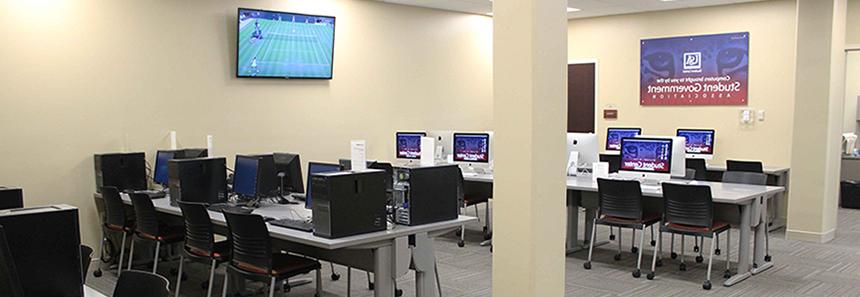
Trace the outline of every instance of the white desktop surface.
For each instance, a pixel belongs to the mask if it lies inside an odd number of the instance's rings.
[[[84,297],[105,297],[107,296],[93,289],[87,285],[84,285],[83,290],[84,288]]]

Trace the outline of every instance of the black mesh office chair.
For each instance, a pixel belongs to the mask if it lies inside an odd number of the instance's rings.
[[[727,171],[739,171],[744,172],[763,173],[763,166],[762,162],[758,161],[746,161],[730,160],[726,160],[727,167]]]
[[[615,173],[619,171],[620,170],[621,162],[621,158],[620,154],[600,154],[599,158],[601,162],[605,162],[609,163],[609,172],[611,173]]]
[[[113,297],[169,297],[169,283],[167,279],[157,274],[133,270],[129,270],[120,275],[113,293]]]
[[[117,276],[121,273],[123,262],[126,241],[129,236],[133,235],[134,231],[134,221],[129,218],[126,214],[125,207],[118,189],[114,187],[102,187],[100,191],[105,204],[105,220],[102,227],[103,234],[99,249],[98,258],[103,261],[105,244],[109,243],[107,232],[122,232],[122,237],[120,247],[120,256],[117,262]],[[102,275],[101,267],[99,267],[92,273],[96,278]]]
[[[728,171],[723,174],[722,181],[726,183],[734,183],[765,186],[767,181],[767,175],[763,173],[759,173],[735,171]],[[765,258],[765,262],[770,262],[772,258],[769,252],[769,232],[765,232],[765,249],[766,253]],[[768,226],[768,217],[765,213],[763,216],[765,226]]]
[[[81,257],[82,279],[82,283],[86,283],[86,279],[88,274],[88,270],[91,262],[91,258],[93,251],[93,249],[85,245],[81,245]]]
[[[473,206],[475,210],[475,215],[480,221],[478,205],[483,203],[485,206],[485,217],[483,231],[484,240],[490,240],[492,235],[489,230],[490,224],[490,207],[489,202],[492,195],[492,186],[487,184],[479,184],[467,182],[463,177],[462,170],[458,170],[459,178],[458,197],[460,202],[461,214],[464,214],[468,207]],[[459,236],[458,247],[465,247],[465,226],[461,226],[458,235]]]
[[[731,227],[728,223],[714,220],[714,206],[710,187],[705,185],[694,185],[671,183],[662,183],[664,203],[663,212],[663,219],[661,223],[660,234],[667,232],[675,234],[714,238],[716,234],[729,231]],[[711,272],[716,241],[712,239],[708,264],[708,269],[706,279],[703,284],[703,289],[711,290]],[[654,279],[657,258],[656,254],[652,261],[652,272],[648,274],[648,279]],[[680,271],[687,271],[684,262],[684,248],[682,242]],[[730,249],[727,248],[726,258],[727,268],[724,276],[730,276],[729,268]],[[730,232],[728,232],[727,246],[730,241]]]
[[[655,224],[660,221],[660,215],[655,213],[644,213],[643,199],[639,182],[634,180],[615,180],[598,178],[599,210],[598,216],[594,220],[594,225],[589,243],[589,252],[588,259],[583,265],[585,269],[591,269],[591,263],[597,224],[613,227],[630,228],[634,230],[642,230],[643,234],[640,238],[639,244],[637,266],[632,275],[636,278],[641,277],[641,260],[643,251],[644,235],[644,229]],[[615,256],[615,261],[620,260],[622,240],[619,231],[618,252]],[[658,254],[655,248],[654,254]]]
[[[232,252],[224,282],[222,297],[226,297],[227,293],[230,272],[234,272],[241,277],[255,281],[269,283],[269,297],[273,297],[276,283],[285,280],[291,277],[316,271],[316,296],[320,296],[322,289],[321,278],[321,264],[315,260],[279,252],[273,253],[268,230],[262,216],[253,214],[242,214],[224,211],[229,231],[228,234]]]
[[[136,218],[135,235],[142,240],[150,241],[156,243],[153,261],[152,273],[156,273],[158,265],[160,249],[163,244],[175,244],[183,241],[184,237],[184,228],[175,226],[170,226],[165,224],[158,219],[157,212],[150,197],[146,194],[132,193],[130,195]],[[134,240],[132,240],[129,256],[128,270],[132,269],[132,264],[134,248]]]
[[[14,259],[5,236],[5,231],[2,225],[0,225],[0,296],[19,297],[24,297],[23,288],[13,259]]]
[[[184,259],[188,259],[200,263],[211,264],[208,283],[206,284],[207,290],[207,297],[211,296],[214,283],[214,274],[218,265],[229,260],[229,242],[225,241],[215,242],[213,228],[206,204],[200,203],[184,202],[180,201],[179,204],[185,223],[185,242],[183,248],[178,271],[175,295],[178,297],[181,285]]]
[[[685,162],[686,162],[686,168],[695,170],[695,174],[694,179],[699,181],[703,181],[707,180],[707,168],[706,163],[704,159],[691,158],[687,158]]]

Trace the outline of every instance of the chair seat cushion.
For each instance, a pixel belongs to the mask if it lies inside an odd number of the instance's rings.
[[[320,263],[314,260],[287,254],[276,253],[272,255],[272,269],[271,276],[280,277],[288,277],[301,274],[305,274],[321,268]],[[236,267],[249,272],[261,274],[269,274],[266,268],[238,261],[234,261]]]
[[[190,246],[186,246],[185,248],[188,253],[201,257],[205,257],[212,258],[219,262],[223,262],[229,259],[230,246],[229,242],[225,241],[221,241],[219,242],[215,242],[213,247],[213,251],[207,251],[207,250]]]
[[[489,202],[487,201],[491,198],[484,196],[468,196],[468,195],[463,198],[465,206],[471,206],[477,204],[484,203]]]
[[[598,219],[598,223],[604,224],[624,226],[632,226],[651,225],[660,221],[661,215],[657,213],[645,214],[641,220],[636,219],[632,219],[610,216],[606,215]]]
[[[142,238],[143,238],[164,243],[173,243],[183,241],[185,233],[184,227],[180,226],[163,226],[159,228],[160,234],[151,234],[143,232],[138,231],[137,234]]]
[[[106,223],[104,224],[105,228],[115,231],[120,232],[132,232],[134,228],[134,222],[135,221],[131,220],[125,223],[125,226],[122,226],[114,224]]]
[[[712,226],[710,227],[693,226],[681,224],[671,223],[668,224],[664,227],[669,231],[673,231],[685,233],[696,233],[700,234],[717,233],[727,230],[731,227],[728,223],[721,221],[714,221]]]

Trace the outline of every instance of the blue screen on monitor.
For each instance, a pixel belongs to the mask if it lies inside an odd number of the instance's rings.
[[[174,152],[166,151],[158,151],[156,158],[155,167],[153,179],[157,184],[164,185],[168,185],[168,161],[174,158]]]
[[[709,155],[714,153],[714,137],[715,131],[713,130],[680,129],[677,132],[677,136],[685,138],[685,151],[689,154],[702,154]]]
[[[308,168],[308,172],[306,192],[306,197],[305,206],[308,210],[312,208],[312,197],[311,176],[318,173],[337,172],[342,170],[339,164],[332,164],[318,163],[310,162]]]
[[[424,133],[404,133],[396,133],[396,138],[397,158],[404,159],[420,159],[421,153],[421,138],[427,135]]]
[[[622,139],[621,150],[621,170],[645,172],[666,173],[671,173],[672,139],[629,138]]]
[[[332,79],[335,21],[333,17],[239,8],[238,14],[237,77],[303,78]]]
[[[233,192],[246,197],[257,197],[257,192],[258,166],[260,159],[252,157],[236,156],[233,180]]]
[[[453,160],[459,162],[464,162],[489,163],[489,149],[490,145],[489,134],[483,133],[455,133],[453,137]]]
[[[605,149],[611,151],[617,151],[621,149],[621,140],[625,138],[635,137],[641,134],[641,128],[607,128],[607,139]]]

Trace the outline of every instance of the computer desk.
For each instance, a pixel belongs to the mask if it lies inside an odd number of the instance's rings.
[[[769,209],[772,213],[768,222],[769,224],[769,232],[784,227],[786,224],[787,206],[786,201],[786,197],[788,190],[790,168],[778,166],[763,166],[763,172],[768,176],[767,181],[768,185],[784,187],[785,191],[778,194],[770,200],[771,205]],[[711,173],[717,174],[716,178],[721,179],[722,173],[726,171],[726,164],[707,164],[707,170]]]
[[[84,297],[105,297],[107,296],[97,291],[86,285],[84,285]]]
[[[388,230],[334,239],[319,237],[307,232],[274,226],[267,224],[274,248],[284,250],[367,271],[374,272],[374,297],[394,297],[395,279],[405,274],[411,268],[416,271],[416,296],[423,297],[437,296],[436,287],[434,238],[451,232],[466,224],[477,221],[476,217],[460,216],[454,220],[415,226],[396,225]],[[300,216],[310,216],[310,210],[305,209],[303,205],[264,204],[252,213],[279,219]],[[170,206],[169,197],[151,200],[159,213],[181,218],[182,214],[179,206]],[[218,232],[226,233],[226,221],[222,213],[209,211],[210,217]],[[123,193],[123,200],[127,205],[131,205],[130,199]],[[409,245],[410,237],[414,237],[414,245]],[[232,277],[234,281],[240,278]]]
[[[767,200],[784,191],[784,187],[774,186],[760,186],[752,185],[697,181],[696,184],[709,185],[712,191],[713,201],[720,204],[736,205],[741,207],[740,221],[737,225],[740,232],[740,241],[738,255],[737,274],[724,282],[724,286],[731,286],[772,267],[772,262],[764,262],[766,227],[762,222],[762,214],[767,214]],[[568,253],[583,249],[585,243],[580,243],[578,231],[579,207],[585,208],[586,212],[584,235],[589,235],[593,227],[593,219],[596,215],[598,206],[597,183],[591,176],[567,177],[567,204],[568,212],[567,235],[566,241]],[[493,176],[489,174],[467,174],[463,175],[466,181],[493,183]],[[644,197],[662,198],[662,189],[656,186],[648,187],[643,186],[642,190]],[[750,229],[755,229],[754,236],[754,251],[750,251]],[[753,260],[751,265],[751,254]]]

